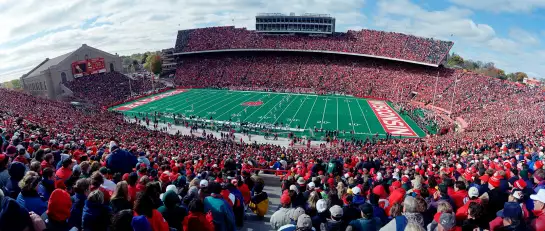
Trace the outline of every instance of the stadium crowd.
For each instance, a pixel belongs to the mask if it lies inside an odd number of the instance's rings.
[[[443,68],[436,69],[403,64],[398,64],[372,60],[361,60],[332,56],[319,57],[291,55],[287,56],[256,55],[252,56],[226,56],[189,57],[178,67],[175,81],[178,85],[186,87],[202,87],[239,88],[246,86],[264,89],[291,89],[295,91],[307,92],[311,89],[317,93],[342,92],[353,95],[387,99],[397,103],[416,101],[450,110],[452,118],[460,117],[469,123],[469,128],[457,140],[463,140],[467,138],[478,139],[484,135],[489,136],[496,134],[515,137],[532,136],[543,131],[543,127],[534,125],[545,123],[545,119],[542,115],[545,102],[541,90],[527,87],[474,73]],[[453,124],[433,115],[442,128],[450,128]]]
[[[34,97],[22,92],[0,89],[0,229],[9,231],[76,230],[228,231],[244,228],[250,215],[260,220],[271,210],[270,229],[282,231],[306,231],[425,230],[436,231],[481,230],[545,230],[545,169],[544,106],[543,91],[469,72],[335,56],[269,55],[224,56],[188,57],[178,67],[175,80],[179,87],[196,87],[245,88],[324,93],[338,92],[363,97],[385,98],[404,106],[413,101],[448,109],[451,117],[460,117],[470,123],[466,131],[418,139],[374,139],[362,141],[335,140],[331,145],[308,148],[286,148],[275,145],[237,142],[230,136],[219,137],[172,134],[147,129],[141,122],[130,123],[120,114],[92,107],[83,109],[65,103]],[[176,48],[182,51],[250,48],[332,50],[373,54],[432,62],[437,60],[447,46],[444,42],[400,34],[368,30],[352,31],[332,38],[283,36],[265,37],[253,32],[232,27],[180,31]],[[67,85],[76,95],[102,107],[127,98],[131,92],[149,92],[149,84],[132,83],[129,89],[127,77],[116,72],[79,78]],[[281,171],[280,205],[270,206],[264,180],[257,174],[256,167],[267,172]]]
[[[103,73],[93,74],[77,78],[72,81],[66,83],[66,86],[74,93],[73,96],[79,99],[84,99],[95,105],[110,105],[117,102],[122,102],[128,98],[144,94],[152,90],[152,84],[149,76],[145,78],[135,78],[130,80],[126,75],[116,72],[109,72],[107,73]],[[161,89],[166,86],[161,82],[155,82],[153,87],[156,89]]]
[[[138,124],[126,122],[121,115],[106,111],[91,109],[81,110],[64,103],[33,97],[24,93],[0,89],[0,114],[2,141],[0,148],[0,230],[98,230],[234,230],[244,226],[246,207],[262,218],[269,209],[268,196],[263,190],[265,182],[253,173],[252,168],[288,170],[283,179],[279,206],[270,219],[271,229],[279,230],[545,230],[545,203],[544,140],[542,136],[510,138],[498,137],[453,145],[431,145],[421,140],[385,140],[355,143],[340,141],[338,146],[315,149],[288,149],[272,145],[245,144],[210,136],[200,137],[173,135],[149,130]]]
[[[365,54],[434,64],[438,64],[445,56],[453,45],[452,42],[437,40],[399,33],[379,31],[365,29],[358,31],[351,30],[346,33],[336,33],[329,37],[321,36],[281,35],[275,36],[265,35],[243,28],[236,28],[232,26],[214,27],[186,30],[179,30],[175,48],[177,52],[189,52],[213,50],[234,49],[275,49],[298,50],[342,52],[351,53]]]

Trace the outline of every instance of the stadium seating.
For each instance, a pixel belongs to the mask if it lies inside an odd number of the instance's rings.
[[[343,52],[373,55],[433,64],[439,64],[451,48],[453,44],[452,42],[437,40],[398,33],[369,30],[349,31],[346,33],[338,33],[332,36],[328,37],[293,35],[263,35],[256,32],[242,28],[237,28],[230,26],[225,27],[214,27],[179,31],[175,46],[176,52],[190,52],[216,50],[241,49],[276,49]]]
[[[469,123],[470,127],[465,134],[470,135],[474,132],[476,136],[484,129],[499,131],[504,135],[531,134],[537,130],[531,125],[544,121],[536,110],[544,105],[543,96],[539,90],[525,87],[509,82],[473,73],[443,68],[431,68],[372,60],[359,60],[335,57],[260,55],[262,56],[214,56],[185,58],[183,63],[178,67],[175,80],[178,85],[186,87],[208,87],[235,88],[252,87],[256,89],[289,89],[293,91],[332,92],[341,92],[358,96],[366,96],[389,99],[394,102],[403,103],[412,100],[434,105],[448,110],[452,109],[452,118],[460,116]],[[535,116],[519,117],[515,111]],[[440,120],[441,127],[448,127],[452,125]],[[438,89],[433,99],[436,84]],[[455,79],[459,79],[455,88]]]
[[[152,85],[149,77],[139,79],[137,78],[129,81],[129,77],[117,72],[111,72],[109,73],[102,73],[85,76],[77,78],[73,81],[67,83],[66,86],[73,91],[75,97],[86,100],[96,105],[111,105],[112,103],[119,102],[131,97],[131,89],[132,91],[132,96],[137,96],[152,90]],[[165,88],[164,84],[160,82],[156,82],[154,88],[158,89]]]

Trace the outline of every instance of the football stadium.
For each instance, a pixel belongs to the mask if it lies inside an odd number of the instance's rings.
[[[121,56],[84,44],[71,52],[39,62],[20,77],[21,90],[0,88],[0,231],[65,231],[74,230],[97,231],[217,231],[254,230],[295,231],[434,230],[440,231],[477,230],[545,231],[545,92],[539,84],[492,76],[488,73],[447,63],[455,42],[390,31],[366,29],[338,31],[335,17],[325,14],[264,14],[255,15],[255,29],[221,25],[197,28],[178,28],[172,31],[172,45],[160,53],[150,55],[153,65],[146,58],[124,62]]]
[[[348,96],[281,93],[196,89],[188,90],[174,90],[117,106],[113,110],[120,111],[130,116],[152,115],[156,112],[164,113],[166,118],[173,123],[174,113],[181,116],[192,115],[210,124],[214,123],[218,125],[231,123],[236,126],[246,123],[249,130],[253,130],[263,135],[269,130],[273,132],[292,132],[300,136],[316,137],[315,133],[323,133],[323,130],[330,131],[340,131],[339,137],[353,137],[363,138],[374,135],[384,137],[388,133],[399,138],[415,138],[422,137],[426,134],[409,117],[399,115],[387,102],[374,100],[366,100]]]

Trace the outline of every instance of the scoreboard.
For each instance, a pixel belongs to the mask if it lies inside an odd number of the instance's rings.
[[[75,77],[81,77],[87,75],[106,72],[106,66],[105,68],[104,58],[92,58],[94,59],[89,59],[77,61],[72,63],[72,69],[74,78]]]
[[[256,15],[256,32],[283,34],[288,33],[325,34],[331,34],[335,32],[335,19],[329,15],[325,14],[305,14],[298,16],[292,13],[290,15],[286,15],[278,13],[265,13]]]

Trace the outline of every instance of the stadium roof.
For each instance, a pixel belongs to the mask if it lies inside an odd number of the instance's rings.
[[[46,70],[50,67],[58,64],[64,60],[77,50],[78,49],[75,50],[70,52],[56,57],[51,59],[47,58],[41,63],[36,67],[33,69],[28,73],[22,76],[24,77],[22,78],[30,76],[35,76],[39,75],[42,71]]]

